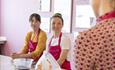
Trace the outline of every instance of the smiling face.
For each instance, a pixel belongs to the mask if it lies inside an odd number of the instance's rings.
[[[51,20],[51,25],[52,31],[57,32],[61,32],[63,25],[63,24],[62,20],[58,17],[53,17]]]
[[[31,24],[31,26],[33,30],[33,31],[37,31],[40,27],[41,22],[41,18],[39,14],[35,13],[33,13],[32,15],[31,13],[29,20]]]
[[[40,23],[41,25],[40,21],[39,21],[34,17],[32,17],[31,24],[32,29],[35,31],[39,29],[40,27]]]

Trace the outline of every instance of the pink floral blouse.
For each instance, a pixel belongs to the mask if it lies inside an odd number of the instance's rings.
[[[97,19],[97,25],[93,27],[87,31],[82,32],[77,38],[75,42],[75,55],[74,53],[75,57],[75,64],[76,70],[115,70],[115,11],[107,13],[106,14],[102,16]]]

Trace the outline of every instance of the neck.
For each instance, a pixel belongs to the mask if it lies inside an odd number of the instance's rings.
[[[40,29],[36,29],[35,31],[34,29],[34,33],[35,35],[38,34],[39,30]]]
[[[54,38],[58,38],[61,32],[54,32],[53,36],[54,34]]]
[[[114,11],[114,9],[112,8],[110,3],[106,3],[108,2],[104,0],[102,0],[101,3],[99,11],[99,16],[101,16],[109,12]]]

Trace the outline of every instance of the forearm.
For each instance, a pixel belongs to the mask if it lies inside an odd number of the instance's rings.
[[[66,58],[61,59],[63,58],[59,58],[57,61],[60,66],[64,63],[65,59]]]
[[[23,58],[32,58],[32,53],[28,53],[30,54],[20,54],[20,56],[18,57]]]
[[[62,50],[62,51],[58,60],[57,61],[60,66],[64,63],[65,59],[67,59],[68,51],[69,50]]]
[[[13,53],[12,58],[16,59],[17,58],[32,58],[32,54],[31,53],[29,54],[14,54]]]

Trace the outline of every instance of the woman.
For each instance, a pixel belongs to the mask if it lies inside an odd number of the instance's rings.
[[[22,49],[21,53],[18,54],[14,53],[13,52],[12,58],[33,58],[36,63],[38,59],[39,59],[46,47],[46,41],[47,37],[45,32],[44,31],[40,29],[41,19],[40,15],[35,13],[33,13],[30,17],[29,21],[30,21],[32,29],[34,30],[29,32],[28,32],[26,37],[25,40],[24,48]]]
[[[75,55],[76,69],[79,70],[115,70],[115,0],[92,0],[92,5],[97,18],[97,25],[93,27],[87,31],[81,33],[77,38],[76,42]]]
[[[58,13],[54,14],[51,18],[51,27],[53,32],[53,36],[52,37],[49,41],[49,44],[47,48],[48,48],[48,51],[51,55],[52,53],[52,56],[56,59],[58,63],[61,67],[62,69],[71,70],[70,63],[67,59],[68,53],[70,49],[70,39],[60,31],[62,31],[62,26],[63,28],[64,23],[63,19],[60,13]]]

